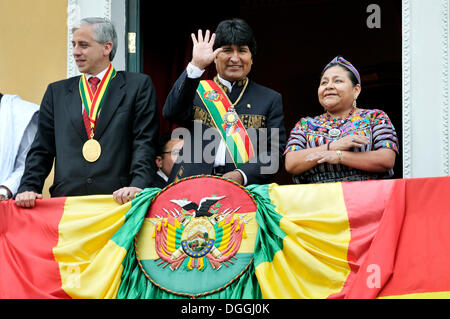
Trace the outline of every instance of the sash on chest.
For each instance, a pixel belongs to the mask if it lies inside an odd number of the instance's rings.
[[[229,100],[227,96],[217,84],[211,80],[204,80],[199,83],[197,90],[197,93],[204,104],[221,136],[227,147],[227,149],[233,160],[236,167],[238,167],[247,162],[255,156],[253,146],[246,130],[234,108],[234,106],[240,100],[238,99],[233,105]],[[244,86],[243,93],[245,90]]]

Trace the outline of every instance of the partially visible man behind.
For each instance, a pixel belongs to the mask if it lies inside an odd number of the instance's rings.
[[[73,55],[81,75],[50,84],[42,100],[36,137],[32,145],[26,161],[25,171],[15,201],[19,207],[34,207],[36,198],[40,198],[45,179],[49,173],[55,159],[54,183],[50,188],[51,197],[102,194],[113,194],[114,199],[121,204],[131,200],[139,190],[151,185],[155,169],[155,152],[156,140],[159,127],[154,86],[150,78],[143,74],[115,71],[111,64],[117,48],[117,35],[111,22],[102,18],[87,18],[80,21],[80,26],[73,29]]]
[[[279,169],[285,141],[282,98],[278,92],[258,84],[248,78],[256,53],[256,44],[251,27],[243,20],[239,19],[223,20],[211,36],[209,29],[204,33],[199,29],[197,36],[191,35],[193,43],[192,59],[185,70],[177,80],[167,98],[163,110],[163,117],[189,130],[189,134],[182,135],[185,142],[183,149],[170,177],[170,181],[177,180],[189,176],[203,174],[211,174],[223,177],[243,185],[252,184],[261,184],[270,182]],[[218,74],[213,80],[199,81],[204,71],[213,61]]]
[[[0,94],[0,201],[8,200],[16,194],[25,166],[25,160],[36,133],[37,129],[38,116],[39,106],[23,100],[17,95],[4,95]]]
[[[155,179],[153,185],[155,187],[163,188],[167,186],[170,175],[175,162],[179,154],[184,142],[182,139],[171,139],[171,134],[164,134],[160,137],[158,149],[155,162],[158,169],[156,173]]]

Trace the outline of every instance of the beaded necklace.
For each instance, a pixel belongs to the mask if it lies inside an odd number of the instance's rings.
[[[335,138],[335,137],[339,137],[342,133],[340,129],[340,127],[348,121],[351,117],[355,109],[355,107],[353,107],[348,115],[344,118],[332,118],[330,114],[327,111],[326,117],[333,122],[329,125],[331,125],[331,127],[328,131],[329,136]]]

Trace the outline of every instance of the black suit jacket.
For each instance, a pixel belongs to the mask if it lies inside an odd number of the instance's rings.
[[[283,113],[282,98],[280,93],[250,81],[241,99],[235,107],[238,114],[251,139],[256,157],[238,168],[247,175],[247,184],[262,184],[270,182],[280,167],[286,141]],[[185,70],[172,88],[166,100],[163,110],[163,117],[189,129],[189,134],[183,135],[184,143],[183,149],[172,171],[169,182],[185,177],[202,174],[212,174],[215,154],[222,138],[217,129],[207,131],[208,128],[215,127],[211,118],[202,101],[196,92],[200,79],[189,79]],[[236,168],[230,155],[227,150],[225,172],[231,171]],[[234,104],[243,87],[234,87],[229,97]]]
[[[168,181],[167,183],[160,175],[156,174],[155,173],[154,181],[153,179],[152,187],[157,187],[162,189],[168,185]]]
[[[157,111],[155,90],[151,79],[143,74],[123,72],[117,72],[109,87],[96,125],[94,138],[100,143],[102,150],[100,158],[94,163],[87,162],[82,155],[82,146],[88,139],[82,116],[82,104],[79,91],[79,76],[50,84],[42,100],[37,134],[26,159],[25,171],[18,192],[31,191],[41,193],[45,179],[49,173],[55,159],[54,183],[50,189],[51,196],[71,196],[97,194],[110,194],[121,187],[132,186],[143,188],[151,185],[155,168],[155,153],[159,123]]]

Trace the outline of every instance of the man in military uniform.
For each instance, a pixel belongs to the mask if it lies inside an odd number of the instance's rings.
[[[283,117],[282,96],[277,92],[255,83],[247,77],[251,69],[256,51],[256,43],[251,29],[246,22],[240,19],[224,20],[218,26],[215,33],[211,35],[208,29],[203,36],[203,31],[199,29],[197,37],[192,33],[193,49],[192,60],[176,82],[166,100],[163,110],[164,117],[187,129],[189,134],[183,134],[184,146],[169,179],[175,181],[185,177],[202,174],[210,174],[222,176],[243,185],[269,183],[278,170],[285,143],[285,131]],[[205,69],[213,61],[218,74],[213,80],[199,81]]]

